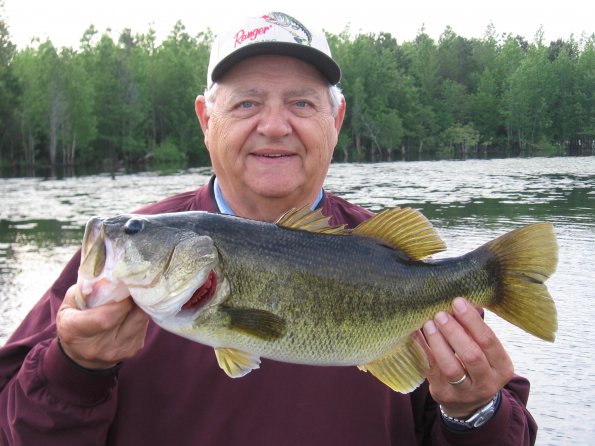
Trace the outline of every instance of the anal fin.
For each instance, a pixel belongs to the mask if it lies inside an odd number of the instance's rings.
[[[220,367],[229,377],[236,378],[242,377],[254,370],[259,368],[260,364],[260,357],[232,348],[215,348],[215,354]]]
[[[378,379],[392,389],[401,393],[408,393],[416,389],[424,380],[427,374],[429,366],[425,351],[411,335],[405,342],[401,344],[387,355],[364,365],[358,366],[360,370],[369,372]]]

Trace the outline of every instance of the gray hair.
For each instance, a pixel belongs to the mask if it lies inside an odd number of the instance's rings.
[[[340,105],[343,99],[343,95],[341,89],[336,85],[330,85],[329,83],[329,88],[328,92],[331,109],[332,116],[337,117]],[[214,82],[210,88],[205,89],[204,94],[206,107],[211,108],[214,104],[214,103],[218,88],[218,83]]]

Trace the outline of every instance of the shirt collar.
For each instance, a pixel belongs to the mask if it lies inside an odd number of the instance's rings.
[[[221,213],[231,215],[235,215],[234,211],[230,207],[225,198],[218,182],[218,180],[215,176],[214,183],[214,194],[217,205]],[[323,197],[323,190],[322,187],[316,199],[311,208],[313,210],[317,208]]]

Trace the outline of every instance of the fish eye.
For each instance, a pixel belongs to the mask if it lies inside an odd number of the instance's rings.
[[[144,224],[143,220],[136,218],[132,218],[125,223],[124,228],[125,232],[130,235],[132,235],[138,233],[143,230]]]

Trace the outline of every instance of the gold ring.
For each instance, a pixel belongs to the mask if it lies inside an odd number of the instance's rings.
[[[454,385],[458,385],[462,383],[467,379],[468,376],[465,372],[462,377],[460,379],[453,381],[448,381],[449,384]]]

